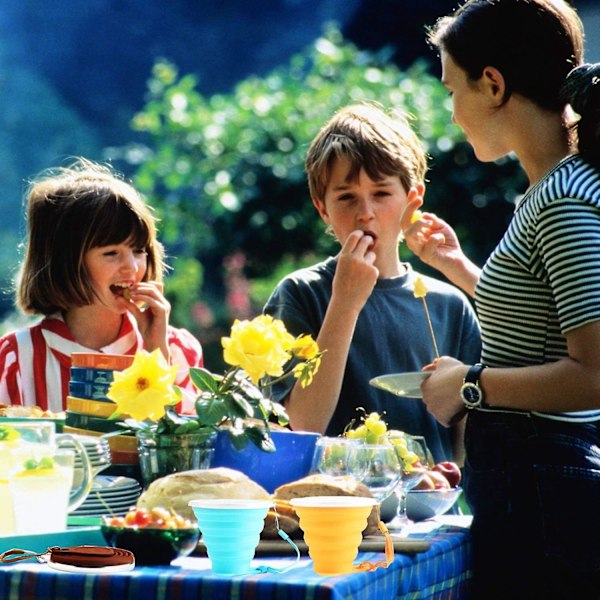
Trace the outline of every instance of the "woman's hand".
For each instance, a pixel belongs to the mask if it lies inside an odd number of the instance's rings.
[[[416,188],[412,188],[408,195],[408,203],[402,217],[401,224],[407,245],[414,254],[427,264],[443,272],[445,264],[448,258],[455,260],[458,255],[462,255],[462,251],[456,234],[450,225],[432,213],[423,213],[417,212],[423,201]]]
[[[444,355],[423,369],[432,373],[420,386],[423,393],[423,401],[426,405],[429,412],[444,426],[449,427],[462,419],[466,410],[459,393],[463,383],[468,367],[458,360]]]
[[[135,318],[144,343],[144,349],[150,352],[159,347],[168,362],[170,357],[167,339],[167,329],[169,321],[171,306],[163,294],[163,284],[155,281],[143,281],[129,288],[129,310]]]
[[[448,279],[472,296],[481,272],[464,254],[455,232],[449,224],[434,214],[417,212],[423,201],[420,189],[412,188],[409,192],[407,205],[401,220],[401,225],[407,246],[420,260],[443,273]]]

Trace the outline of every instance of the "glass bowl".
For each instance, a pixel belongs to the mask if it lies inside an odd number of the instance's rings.
[[[444,514],[450,510],[454,505],[462,492],[461,486],[448,489],[422,490],[410,490],[407,494],[407,503],[406,501],[407,516],[414,521],[420,521],[440,515]]]
[[[191,554],[196,548],[199,540],[200,532],[198,528],[189,528],[167,529],[147,527],[118,527],[102,524],[101,530],[108,545],[129,550],[135,555],[136,566],[169,565],[174,559]]]

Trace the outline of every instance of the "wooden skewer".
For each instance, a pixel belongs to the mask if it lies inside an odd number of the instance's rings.
[[[434,348],[435,358],[439,360],[439,353],[434,332],[432,324],[430,317],[426,300],[424,295],[422,298],[425,311],[426,317],[430,332]]]

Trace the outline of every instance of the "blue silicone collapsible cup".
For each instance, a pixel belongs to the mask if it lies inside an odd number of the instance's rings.
[[[189,501],[197,519],[212,567],[212,571],[216,574],[227,575],[238,575],[247,573],[251,571],[251,563],[260,538],[260,534],[264,526],[264,520],[272,503],[268,500],[222,499],[202,499]]]

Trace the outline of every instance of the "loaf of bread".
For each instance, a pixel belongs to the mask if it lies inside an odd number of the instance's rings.
[[[173,510],[184,517],[195,520],[192,508],[187,505],[191,500],[200,499],[256,499],[271,500],[270,496],[264,488],[250,479],[244,474],[236,470],[222,467],[210,469],[185,471],[171,474],[156,480],[142,493],[137,502],[137,507],[149,509],[159,506]]]
[[[273,495],[280,527],[291,537],[300,537],[302,533],[298,523],[298,518],[294,510],[288,502],[294,498],[316,496],[349,496],[372,497],[370,490],[363,484],[351,476],[343,477],[335,477],[323,474],[315,474],[281,486],[276,489]],[[270,539],[278,537],[274,511],[269,511],[262,537]],[[369,516],[366,529],[362,532],[364,536],[374,533],[378,530],[379,516],[379,506],[375,505]]]

